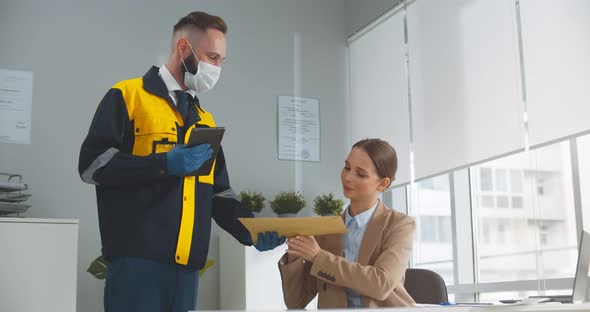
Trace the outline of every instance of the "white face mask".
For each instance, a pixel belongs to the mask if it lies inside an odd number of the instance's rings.
[[[221,67],[217,66],[201,61],[197,58],[195,53],[192,47],[189,42],[190,48],[198,62],[197,70],[196,74],[190,73],[183,59],[181,59],[186,71],[184,74],[184,83],[189,89],[193,90],[198,93],[204,93],[208,91],[214,87],[218,80],[220,76],[221,72]]]

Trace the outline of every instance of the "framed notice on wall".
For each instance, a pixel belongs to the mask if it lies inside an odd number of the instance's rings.
[[[319,106],[319,99],[284,96],[278,96],[278,159],[285,160],[320,161],[320,129]]]
[[[31,132],[32,88],[33,90],[33,73],[26,71],[20,71],[0,69],[0,142],[5,143],[9,143],[30,144]]]

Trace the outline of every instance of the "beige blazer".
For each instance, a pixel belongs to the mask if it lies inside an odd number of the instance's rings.
[[[321,249],[313,263],[304,261],[302,258],[285,255],[279,260],[279,269],[281,274],[284,300],[287,307],[291,309],[303,309],[319,293],[318,308],[347,308],[346,288],[350,288],[362,296],[363,304],[367,307],[392,307],[413,305],[414,301],[404,288],[405,272],[411,251],[416,222],[411,217],[390,209],[380,202],[368,224],[360,248],[357,262],[349,262],[343,256],[343,234],[317,236],[316,239]]]

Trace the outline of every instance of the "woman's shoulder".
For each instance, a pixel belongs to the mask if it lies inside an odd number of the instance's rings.
[[[409,220],[413,220],[413,218],[404,213],[397,210],[389,207],[383,203],[380,204],[380,208],[384,211],[384,215],[389,218],[393,218]]]
[[[409,216],[406,214],[391,208],[387,207],[386,205],[382,204],[382,208],[384,209],[384,216],[387,220],[387,223],[391,229],[399,226],[402,225],[410,225],[414,226],[415,225],[415,221],[413,217]]]

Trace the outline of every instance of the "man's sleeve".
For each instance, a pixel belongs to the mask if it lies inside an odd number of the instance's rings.
[[[133,144],[133,132],[132,125],[129,119],[124,99],[120,89],[111,88],[101,101],[95,114],[87,136],[82,144],[79,159],[78,171],[83,181],[90,184],[105,185],[131,185],[151,182],[164,176],[166,172],[166,154],[155,154],[143,157],[135,156],[130,154]]]
[[[217,224],[239,241],[245,245],[253,245],[248,231],[238,218],[252,218],[253,215],[249,208],[241,204],[240,200],[236,193],[231,188],[229,182],[229,177],[227,171],[224,154],[221,146],[216,159],[214,177],[214,189],[213,208],[212,215]]]

